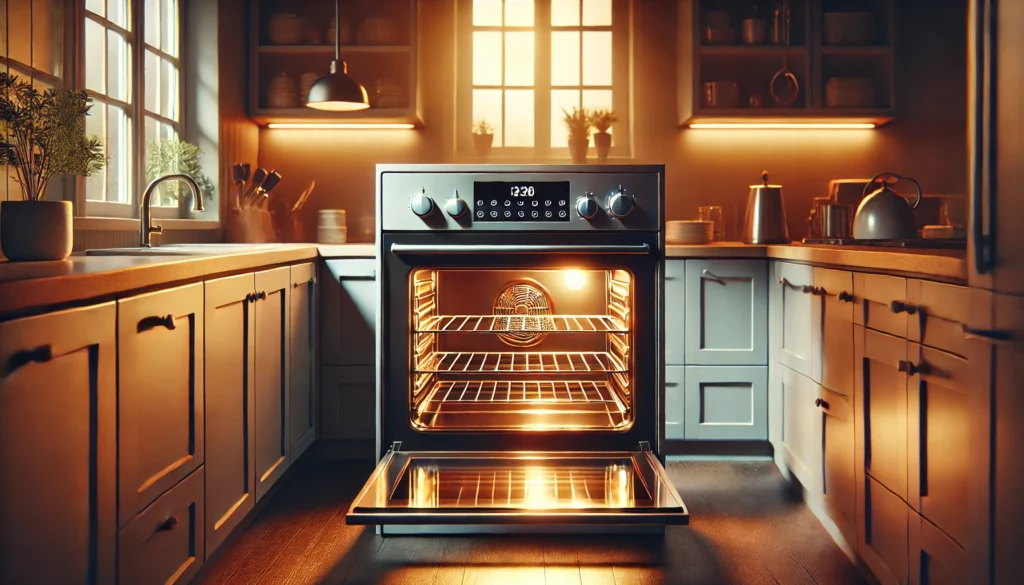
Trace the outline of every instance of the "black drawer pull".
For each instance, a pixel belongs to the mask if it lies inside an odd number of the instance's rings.
[[[175,330],[176,328],[173,315],[170,314],[162,317],[152,316],[143,318],[138,322],[137,329],[138,333],[144,332],[157,327],[164,327],[169,330]]]
[[[780,278],[779,283],[784,286],[798,290],[804,293],[815,293],[816,287],[808,285],[796,285],[787,280],[784,276],[783,278]]]
[[[167,519],[158,526],[157,531],[170,531],[177,525],[179,521],[177,513],[172,513]]]
[[[962,325],[962,330],[966,339],[972,339],[984,341],[995,344],[1004,345],[1013,345],[1014,337],[1010,331],[996,330],[985,330],[975,329]]]
[[[811,287],[810,291],[812,295],[817,296],[826,296],[827,292],[824,288],[820,287]]]
[[[837,294],[837,300],[844,302],[854,302],[856,298],[852,294],[845,291],[842,291]]]
[[[51,345],[47,344],[30,350],[25,350],[14,353],[9,359],[7,369],[9,375],[29,363],[46,363],[52,359],[52,350]]]
[[[905,360],[899,360],[898,365],[898,371],[907,373],[908,375],[913,376],[920,374],[928,374],[930,371],[930,366],[925,362],[920,363],[922,364],[917,365],[912,362]]]
[[[906,312],[909,315],[915,315],[918,311],[918,307],[912,304],[897,300],[891,302],[890,307],[891,311],[895,314]]]
[[[256,294],[256,297],[260,300],[266,300],[267,298],[267,294],[265,291],[261,291]]]
[[[297,282],[293,283],[293,288],[297,288],[305,284],[314,285],[316,282],[314,277],[310,277],[306,282]]]
[[[247,293],[245,300],[250,303],[254,303],[256,301],[256,297],[255,293]]]
[[[829,403],[826,401],[820,398],[816,398],[815,401],[815,406],[827,409],[829,408]]]

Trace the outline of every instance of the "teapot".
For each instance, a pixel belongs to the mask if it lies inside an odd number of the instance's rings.
[[[853,233],[854,239],[871,240],[899,240],[916,238],[917,234],[913,214],[923,200],[920,186],[916,180],[892,173],[884,172],[874,177],[863,189],[864,198],[860,203],[854,219]],[[916,197],[912,205],[889,186],[905,179],[914,185],[916,192]],[[868,195],[867,191],[881,178],[881,188]],[[891,184],[887,179],[893,179]]]

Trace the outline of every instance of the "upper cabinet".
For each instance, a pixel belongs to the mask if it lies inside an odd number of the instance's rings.
[[[300,3],[283,0],[253,0],[250,16],[250,115],[258,124],[281,123],[419,123],[416,83],[417,77],[417,35],[416,0],[345,0],[341,2],[339,25],[335,21],[335,0],[308,0]],[[340,40],[340,57],[347,65],[349,75],[364,86],[369,96],[370,109],[352,112],[327,112],[305,107],[305,98],[312,83],[327,74],[335,54],[335,32]]]
[[[894,2],[890,0],[682,0],[679,5],[678,54],[678,104],[680,125],[708,124],[849,123],[880,125],[894,119],[896,102],[894,90]]]

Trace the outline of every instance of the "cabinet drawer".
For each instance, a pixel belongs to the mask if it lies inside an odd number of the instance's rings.
[[[854,385],[854,361],[853,357],[854,315],[853,273],[820,268],[814,268],[815,284],[821,297],[822,320],[821,325],[821,352],[820,379],[815,380],[829,390],[845,396],[852,396]]]
[[[856,300],[855,313],[855,324],[880,331],[899,337],[907,337],[907,320],[908,310],[913,310],[906,304],[907,287],[906,278],[860,273],[854,273],[854,295]]]
[[[190,582],[202,566],[204,555],[203,503],[204,469],[200,468],[155,501],[121,530],[119,540],[119,582],[125,584],[184,584]]]
[[[685,361],[685,296],[686,292],[685,279],[685,260],[666,260],[665,293],[665,353],[666,363],[670,365],[683,365]]]
[[[684,434],[686,439],[703,440],[767,440],[767,366],[719,367],[687,366],[685,370],[685,381]]]
[[[932,523],[915,513],[911,512],[909,527],[909,576],[911,585],[957,585],[980,582],[970,578],[969,559],[967,552]]]
[[[685,359],[687,365],[767,365],[767,262],[754,260],[686,260],[685,334]]]
[[[665,438],[678,440],[685,439],[684,432],[685,399],[684,381],[685,377],[685,368],[681,366],[667,366],[666,371],[664,412],[665,424]]]
[[[857,552],[882,585],[901,585],[907,582],[909,573],[908,562],[908,527],[910,511],[905,502],[871,477],[861,475],[858,482],[859,530],[860,538],[858,542]]]
[[[963,326],[970,321],[971,301],[971,289],[964,287],[919,280],[908,280],[907,285],[907,294],[909,310],[914,312],[908,316],[908,339],[916,342],[961,356],[966,356],[968,340],[965,338]]]
[[[815,450],[820,447],[820,440],[815,439],[815,427],[816,417],[820,416],[815,401],[819,396],[819,390],[816,384],[809,378],[781,365],[782,437],[783,455],[789,470],[808,490],[813,489],[814,483],[813,471],[815,458]]]
[[[771,286],[778,287],[779,295],[780,323],[781,339],[779,339],[778,358],[779,363],[815,381],[820,378],[821,324],[820,317],[821,305],[814,283],[814,269],[809,266],[781,262],[775,264],[775,278]]]
[[[858,326],[855,333],[856,383],[855,423],[857,431],[858,465],[862,465],[866,473],[897,494],[900,498],[907,499],[907,377],[901,364],[906,361],[907,344],[905,340]]]

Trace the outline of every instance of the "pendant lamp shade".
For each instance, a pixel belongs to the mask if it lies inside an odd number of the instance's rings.
[[[314,82],[309,91],[306,106],[318,110],[341,112],[362,110],[370,107],[367,92],[363,86],[348,76],[347,63],[340,58],[340,45],[339,26],[335,26],[335,57],[330,66],[330,73]],[[336,0],[335,22],[339,24],[340,8],[341,0]]]

